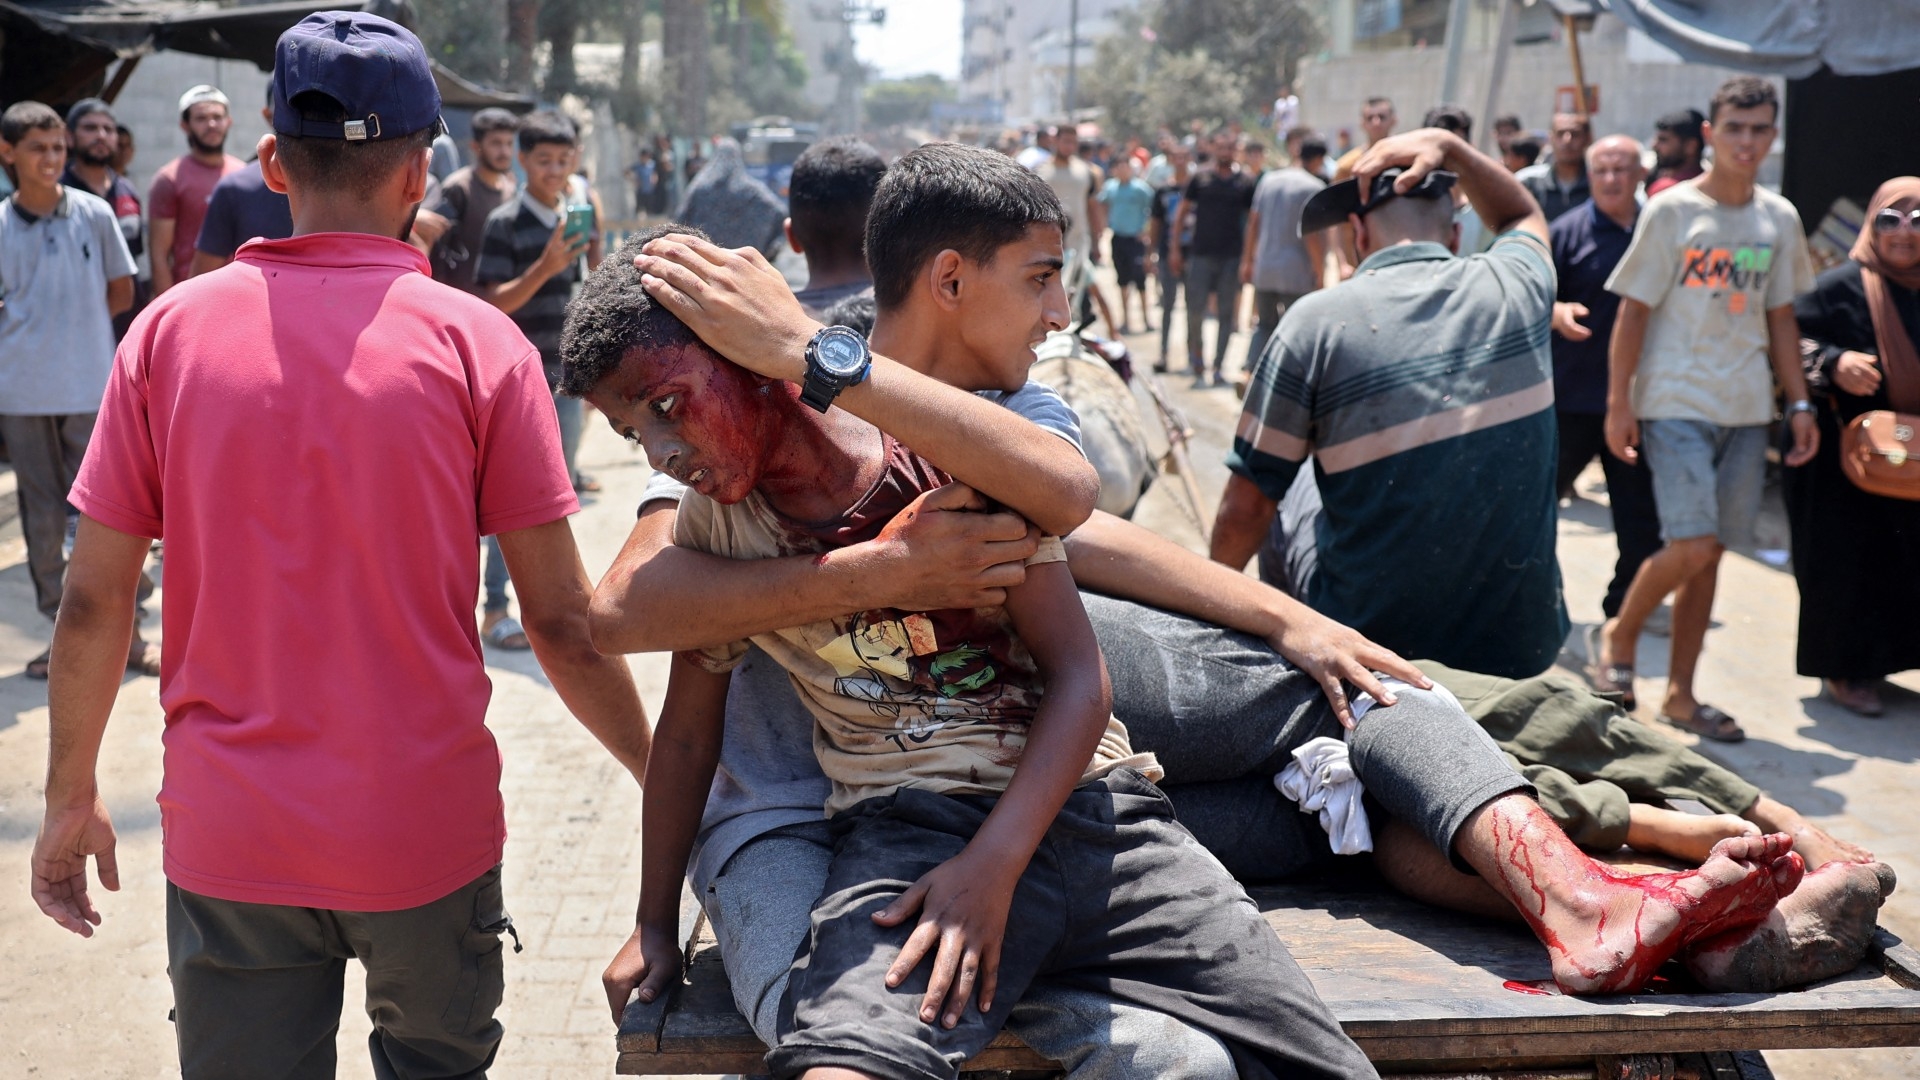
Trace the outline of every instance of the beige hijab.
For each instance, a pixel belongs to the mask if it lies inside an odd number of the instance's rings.
[[[1889,402],[1897,412],[1920,412],[1920,352],[1903,324],[1888,284],[1920,292],[1920,265],[1898,272],[1886,268],[1874,243],[1873,218],[1883,209],[1899,204],[1920,207],[1920,177],[1904,176],[1887,180],[1875,193],[1866,214],[1866,224],[1849,255],[1862,267],[1862,278],[1881,359]]]

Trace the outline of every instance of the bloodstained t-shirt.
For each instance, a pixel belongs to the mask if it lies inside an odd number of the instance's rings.
[[[815,752],[833,788],[826,807],[829,815],[906,786],[953,795],[1003,793],[1025,747],[1027,730],[1044,694],[1035,663],[1002,607],[920,612],[878,608],[761,635],[751,640],[785,669],[816,724]],[[675,516],[678,545],[741,560],[815,553],[872,539],[912,499],[950,482],[950,477],[877,429],[872,435],[882,441],[887,467],[871,488],[844,513],[827,522],[801,522],[784,515],[755,491],[733,506],[688,491]],[[1082,780],[1093,780],[1124,764],[1159,775],[1151,755],[1134,755],[1122,724],[1111,718]],[[686,655],[711,672],[729,671],[747,654],[747,641]],[[1064,546],[1048,537],[1027,565],[1065,561]]]
[[[170,290],[141,313],[118,351],[91,445],[70,498],[83,513],[122,533],[168,540],[161,697],[165,718],[161,819],[166,876],[180,888],[230,901],[364,911],[407,909],[443,897],[500,862],[505,834],[498,749],[484,722],[490,694],[474,612],[481,536],[552,523],[577,509],[537,351],[495,307],[428,278],[426,257],[397,240],[364,234],[325,233],[242,245],[233,263]]]

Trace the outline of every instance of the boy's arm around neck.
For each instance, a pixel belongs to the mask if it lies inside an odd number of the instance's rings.
[[[1044,697],[1028,729],[1026,746],[1006,791],[961,853],[929,872],[873,918],[883,925],[899,925],[919,911],[922,917],[887,975],[888,986],[898,986],[928,954],[934,955],[931,981],[922,1003],[921,1019],[953,1027],[978,986],[981,1011],[992,1008],[1000,952],[1015,887],[1038,845],[1086,771],[1111,717],[1110,687],[1100,650],[1068,569],[1062,562],[1031,566],[1025,584],[1008,591],[1006,612],[1033,658],[1044,686]]]
[[[900,513],[874,540],[819,554],[752,560],[726,558],[674,545],[675,504],[661,499],[648,505],[594,595],[589,616],[594,645],[606,654],[719,647],[758,634],[878,607],[924,610],[997,606],[1005,601],[1005,589],[1025,579],[1024,561],[1036,551],[1039,533],[1015,514],[975,512],[985,504],[960,484],[926,493]]]
[[[642,1001],[653,1001],[679,975],[681,960],[678,937],[679,901],[693,842],[696,837],[721,750],[729,674],[709,672],[682,656],[675,656],[654,742],[643,797],[642,834],[642,882],[635,930],[605,971],[602,981],[616,1025],[636,988]]]
[[[1098,473],[1077,451],[1006,409],[875,354],[868,379],[841,392],[834,404],[882,429],[957,480],[971,486],[1032,521],[1049,535],[1065,536],[1089,517],[1099,496]],[[754,249],[729,250],[689,236],[674,235],[650,241],[635,262],[648,292],[724,358],[765,377],[800,382],[805,376],[804,348],[821,325],[806,314],[777,271]]]

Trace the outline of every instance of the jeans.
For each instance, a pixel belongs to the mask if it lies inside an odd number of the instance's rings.
[[[1169,254],[1162,253],[1156,263],[1156,274],[1160,291],[1159,302],[1162,318],[1160,328],[1160,352],[1163,359],[1167,356],[1170,344],[1171,318],[1179,297],[1181,283],[1172,270]]]
[[[745,844],[732,856],[700,900],[716,936],[737,1006],[766,1045],[776,1042],[778,1014],[795,956],[806,940],[812,908],[825,883],[833,852],[830,823],[823,819],[774,830]],[[1033,986],[1014,1008],[1007,1027],[1040,1053],[1066,1066],[1070,1080],[1189,1080],[1228,1080],[1237,1074],[1226,1048],[1212,1035],[1153,1010],[1140,1008],[1091,990],[1048,984]]]
[[[1247,354],[1246,369],[1250,374],[1260,360],[1269,341],[1286,310],[1304,294],[1255,289],[1254,294],[1256,324]]]
[[[1698,420],[1645,420],[1641,426],[1641,447],[1652,476],[1662,537],[1668,541],[1714,536],[1726,547],[1738,547],[1750,541],[1765,489],[1766,425],[1726,427]]]
[[[498,539],[494,535],[484,538],[484,564],[483,579],[484,595],[483,610],[488,613],[508,611],[507,589],[509,574]]]
[[[1644,461],[1631,465],[1614,456],[1604,444],[1604,416],[1563,412],[1558,412],[1559,452],[1556,491],[1569,492],[1575,479],[1595,455],[1599,456],[1607,485],[1611,516],[1616,536],[1617,557],[1614,572],[1603,599],[1602,610],[1607,618],[1616,616],[1639,566],[1662,546],[1651,472]]]
[[[1216,299],[1218,311],[1213,370],[1216,375],[1223,373],[1227,347],[1234,330],[1239,286],[1239,256],[1209,256],[1196,254],[1187,259],[1185,270],[1185,300],[1187,316],[1187,339],[1190,364],[1195,375],[1205,374],[1203,328],[1210,295]]]
[[[563,453],[570,479],[577,488],[580,478],[576,462],[582,435],[584,419],[583,403],[580,399],[564,395],[555,390],[553,396],[560,429]]]

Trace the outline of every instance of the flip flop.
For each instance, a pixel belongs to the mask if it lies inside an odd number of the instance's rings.
[[[513,617],[504,617],[485,632],[484,639],[489,646],[510,651],[524,651],[530,648],[530,643],[527,638],[523,627]],[[517,643],[509,640],[518,637]]]
[[[1710,705],[1697,705],[1690,717],[1682,718],[1662,713],[1659,718],[1667,724],[1709,740],[1730,743],[1736,743],[1746,740],[1746,733],[1731,716]]]
[[[27,662],[24,671],[25,677],[36,680],[46,680],[49,676],[51,649],[50,647],[34,658]]]
[[[1594,624],[1585,630],[1586,657],[1585,674],[1597,693],[1618,703],[1624,711],[1633,712],[1637,706],[1634,685],[1635,672],[1632,666],[1618,664],[1601,667],[1599,663],[1601,624]]]

